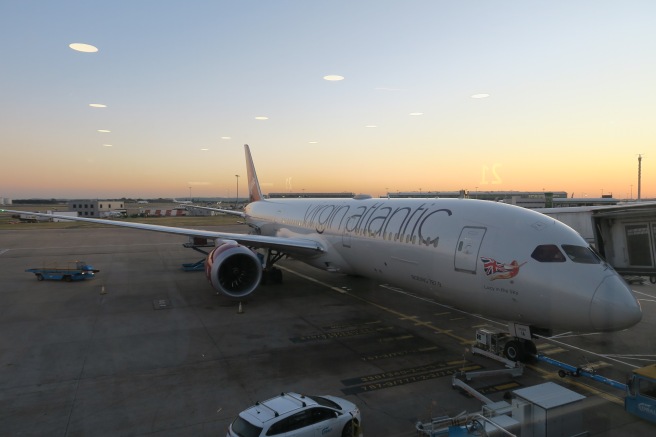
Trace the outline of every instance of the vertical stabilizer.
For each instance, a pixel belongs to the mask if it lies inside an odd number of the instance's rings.
[[[246,159],[247,171],[249,194],[249,202],[259,201],[263,199],[262,193],[260,187],[255,169],[249,147],[246,143],[244,146]]]

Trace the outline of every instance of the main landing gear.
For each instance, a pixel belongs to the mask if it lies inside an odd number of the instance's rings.
[[[274,266],[275,263],[286,256],[285,254],[272,249],[268,249],[267,252],[266,259],[263,263],[264,269],[262,273],[261,285],[274,284],[281,284],[283,280],[282,270]]]
[[[275,284],[280,284],[283,282],[283,278],[282,271],[278,268],[274,267],[270,267],[270,268],[263,270],[260,285]]]

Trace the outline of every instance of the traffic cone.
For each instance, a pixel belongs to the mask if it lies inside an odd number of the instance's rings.
[[[238,314],[243,314],[244,310],[243,312],[242,302],[240,300],[238,308]]]
[[[100,294],[102,295],[106,294],[105,286],[104,285],[101,287],[101,291]]]

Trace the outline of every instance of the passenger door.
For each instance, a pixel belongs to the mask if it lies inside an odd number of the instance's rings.
[[[482,241],[486,231],[486,228],[482,227],[464,227],[462,230],[456,246],[454,258],[454,270],[463,272],[475,274],[477,265],[478,255]]]
[[[330,437],[334,436],[337,437],[341,436],[341,429],[339,429],[339,423],[336,412],[327,408],[314,408],[312,411],[312,417],[314,432],[313,437]]]
[[[303,427],[294,430],[284,435],[291,437],[321,437],[340,436],[341,430],[337,428],[337,413],[327,408],[319,407],[315,407],[296,414],[302,417]]]

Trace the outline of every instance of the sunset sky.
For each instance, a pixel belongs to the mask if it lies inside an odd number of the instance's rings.
[[[638,188],[638,154],[642,154],[642,198],[656,197],[656,2],[652,0],[608,1],[465,1],[310,0],[174,1],[147,0],[81,1],[5,1],[0,4],[0,198],[105,198],[198,197],[235,196],[238,175],[240,196],[247,195],[243,145],[249,143],[264,192],[318,191],[366,193],[378,196],[388,191],[471,190],[563,190],[576,197],[636,197]],[[97,51],[80,51],[74,43],[92,45]]]

